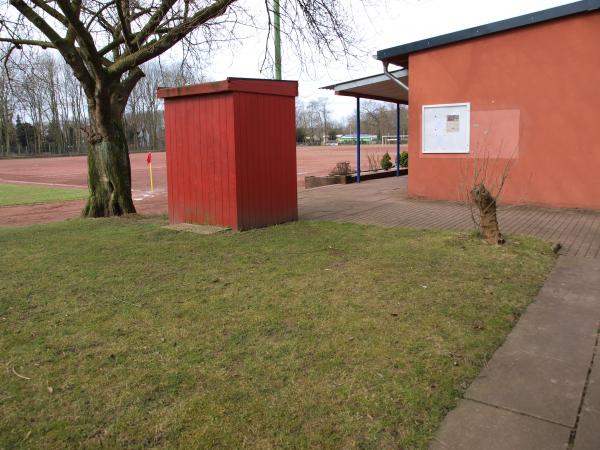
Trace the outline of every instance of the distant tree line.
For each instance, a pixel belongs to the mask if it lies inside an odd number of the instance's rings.
[[[327,97],[307,102],[298,99],[296,103],[296,139],[298,144],[305,145],[324,145],[336,141],[337,136],[349,134],[356,135],[356,112],[342,120],[334,120],[329,109]],[[385,136],[395,136],[397,127],[397,112],[395,104],[369,100],[361,100],[361,134],[368,134],[377,136],[377,142],[382,144]],[[408,109],[405,105],[401,105],[400,116],[400,128],[402,136],[407,134],[408,124]]]
[[[86,154],[89,123],[87,101],[80,84],[64,61],[48,53],[31,51],[17,60],[13,58],[7,60],[0,70],[0,157],[52,154]],[[146,76],[135,86],[128,103],[125,114],[125,131],[130,151],[164,150],[164,125],[162,104],[156,97],[156,87],[161,86],[177,86],[204,81],[204,77],[199,72],[184,64],[162,64],[155,60],[144,65],[143,69]]]
[[[87,100],[81,87],[64,61],[48,53],[32,51],[18,59],[10,58],[0,70],[0,157],[52,154],[85,154],[87,150],[87,134],[89,127]],[[124,119],[129,151],[164,150],[164,120],[161,102],[156,98],[156,88],[160,86],[178,86],[206,81],[201,72],[185,64],[161,64],[158,60],[144,64],[145,77],[135,86],[128,102]],[[306,102],[296,99],[296,141],[302,145],[322,145],[336,141],[337,135],[356,134],[356,113],[342,120],[333,120],[327,97]],[[384,136],[396,136],[396,105],[376,101],[362,100],[361,105],[361,134],[377,135],[377,142],[381,143]],[[406,134],[408,112],[406,106],[401,106],[401,134]]]

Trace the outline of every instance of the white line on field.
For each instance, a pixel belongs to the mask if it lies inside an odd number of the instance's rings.
[[[77,188],[82,189],[86,189],[88,185],[76,185],[60,183],[38,182],[31,181],[15,180],[0,178],[0,182],[19,184],[32,185],[38,185],[60,187]],[[132,189],[132,193],[141,193],[145,197],[153,196],[164,191],[158,190],[153,193],[146,194],[147,191]],[[136,198],[133,200],[140,200],[143,198]]]
[[[83,188],[87,188],[87,186],[79,185],[64,184],[60,183],[38,182],[18,180],[13,180],[0,178],[0,182],[13,183],[17,184],[40,185],[53,186],[62,187]]]

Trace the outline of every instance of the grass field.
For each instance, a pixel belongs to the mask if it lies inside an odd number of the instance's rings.
[[[162,230],[163,219],[133,217],[120,219],[77,220],[19,229],[0,229],[2,280],[0,291],[0,448],[149,447],[178,448],[424,448],[442,419],[494,351],[541,286],[555,259],[546,243],[519,237],[503,248],[491,247],[468,235],[331,223],[303,222],[248,232],[206,236]]]
[[[40,186],[8,184],[4,184],[0,183],[0,206],[9,206],[30,204],[41,203],[58,202],[70,200],[82,199],[87,196],[87,190],[74,188],[60,188]]]

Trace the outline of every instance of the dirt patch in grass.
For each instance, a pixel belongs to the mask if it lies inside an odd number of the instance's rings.
[[[506,247],[490,247],[467,235],[333,223],[303,222],[242,233],[227,232],[208,236],[162,230],[163,219],[129,219],[76,220],[29,228],[0,230],[0,262],[4,276],[0,291],[0,447],[62,448],[66,447],[265,448],[424,448],[444,416],[501,342],[541,286],[555,259],[546,243],[527,238],[516,238]]]
[[[63,188],[40,186],[9,184],[0,184],[0,206],[7,206],[22,205],[42,203],[59,202],[82,199],[87,196],[87,190],[74,188]]]

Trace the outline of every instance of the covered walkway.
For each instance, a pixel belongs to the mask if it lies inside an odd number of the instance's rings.
[[[427,229],[444,229],[465,231],[474,229],[469,210],[465,204],[411,199],[407,195],[407,186],[408,176],[370,181],[362,184],[338,185],[307,190],[299,193],[299,209],[300,219],[309,220],[330,220],[389,226],[400,226]],[[600,212],[577,210],[543,208],[528,206],[506,206],[499,208],[499,219],[502,232],[507,235],[516,234],[532,235],[555,243],[560,242],[563,247],[561,254],[572,256],[590,258],[600,258]]]
[[[387,72],[387,65],[385,73],[359,79],[344,82],[324,87],[321,89],[333,90],[336,95],[352,97],[356,98],[356,132],[354,136],[356,144],[356,179],[357,183],[361,183],[361,143],[364,135],[361,134],[361,99],[367,99],[381,101],[396,104],[396,136],[394,140],[396,144],[396,156],[395,160],[396,172],[396,176],[401,176],[400,167],[401,136],[400,121],[400,105],[408,105],[408,70],[400,70],[393,72]]]

